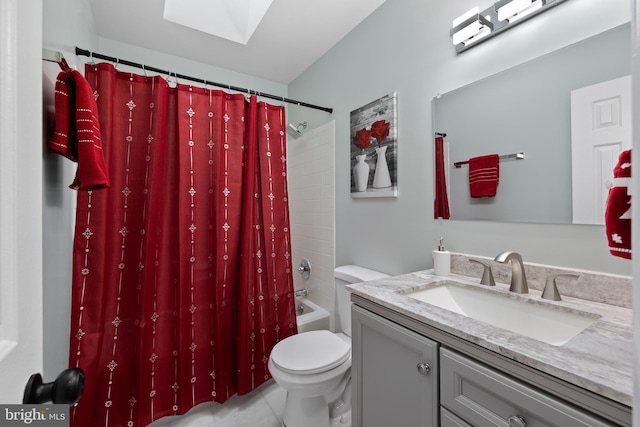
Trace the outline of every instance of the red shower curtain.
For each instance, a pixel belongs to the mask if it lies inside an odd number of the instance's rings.
[[[296,333],[288,217],[284,109],[235,94],[183,85],[171,89],[161,77],[147,77],[116,71],[111,64],[87,65],[86,77],[95,90],[104,150],[111,183],[110,189],[78,193],[73,274],[70,365],[84,369],[87,383],[81,400],[72,410],[72,426],[142,427],[163,416],[182,414],[203,401],[223,402],[236,393],[247,393],[270,378],[266,363],[274,343]]]

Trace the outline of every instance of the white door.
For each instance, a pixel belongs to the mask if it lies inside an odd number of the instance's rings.
[[[0,201],[0,307],[0,403],[21,403],[24,387],[31,373],[42,372],[42,137],[42,90],[41,86],[42,0],[0,0]]]
[[[572,177],[573,224],[604,224],[604,214],[608,191],[607,182],[613,178],[613,170],[620,152],[631,148],[632,143],[631,136],[632,125],[631,102],[631,77],[627,76],[571,91]]]

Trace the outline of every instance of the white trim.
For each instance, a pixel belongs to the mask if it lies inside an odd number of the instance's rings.
[[[0,389],[0,403],[20,403],[25,385],[30,375],[42,371],[42,281],[42,67],[41,63],[42,35],[42,0],[0,0],[0,289],[0,383],[12,385]]]
[[[14,315],[17,304],[17,294],[12,284],[18,283],[18,264],[17,260],[18,240],[17,175],[18,151],[16,142],[18,138],[18,89],[16,84],[18,72],[17,22],[18,18],[18,0],[2,0],[0,4],[0,165],[0,201],[0,228],[2,235],[0,242],[0,343],[3,348],[6,340],[16,341],[18,333],[17,316]],[[9,352],[5,352],[0,357],[5,358]]]

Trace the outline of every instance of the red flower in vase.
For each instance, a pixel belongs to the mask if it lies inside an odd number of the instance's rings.
[[[371,126],[371,133],[373,137],[377,139],[379,143],[383,141],[388,137],[390,128],[390,124],[384,120],[380,120],[375,122]]]
[[[371,142],[372,131],[371,131],[364,128],[357,131],[354,140],[354,145],[363,150],[370,146]]]

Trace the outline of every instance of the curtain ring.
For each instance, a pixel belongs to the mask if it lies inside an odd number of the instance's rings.
[[[144,64],[142,64],[142,67],[145,78],[148,78],[147,72]]]
[[[115,68],[116,71],[119,64],[119,58],[116,58],[116,64],[114,68]]]
[[[93,55],[93,51],[90,51],[90,66],[91,64],[94,68],[96,65],[95,60]]]
[[[174,78],[173,82],[171,79],[172,75],[172,72],[170,71],[168,71],[168,77],[166,81],[169,86],[169,87],[173,88],[177,87],[178,82],[176,73],[173,73],[174,74]]]

